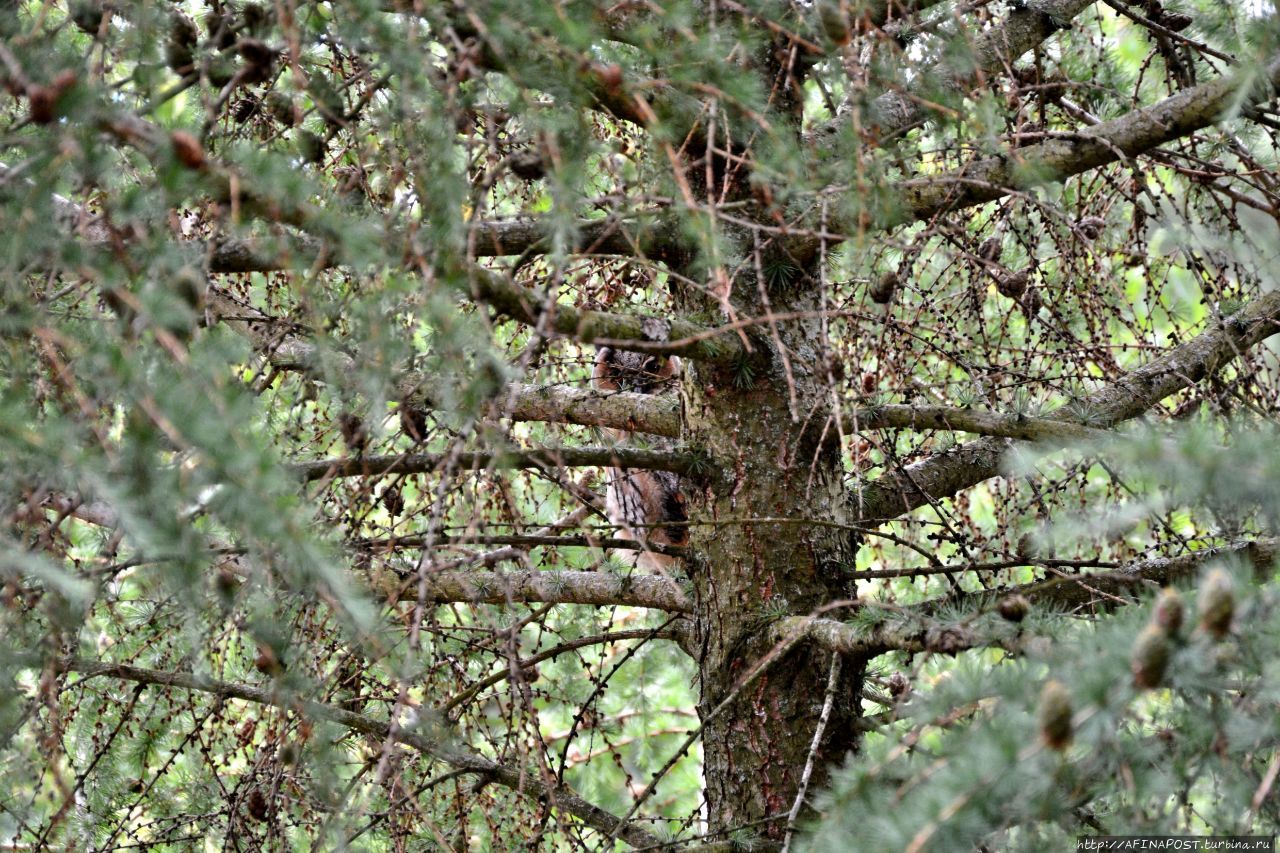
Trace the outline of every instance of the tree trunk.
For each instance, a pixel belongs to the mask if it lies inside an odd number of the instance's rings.
[[[852,530],[828,524],[780,523],[750,519],[815,519],[846,524],[851,516],[834,428],[823,434],[829,403],[820,323],[817,319],[778,327],[783,352],[769,334],[756,334],[753,345],[761,355],[752,378],[745,368],[694,368],[685,381],[688,439],[724,463],[726,475],[690,496],[694,507],[691,543],[701,559],[689,567],[695,586],[706,783],[711,826],[717,833],[745,829],[748,836],[780,841],[800,785],[827,690],[831,654],[801,644],[784,655],[716,712],[753,666],[771,651],[769,624],[780,615],[807,614],[832,601],[853,597],[852,571],[858,542]],[[830,768],[856,747],[864,662],[844,661],[833,698],[833,706],[815,756],[810,791],[823,786]],[[813,287],[769,294],[775,311],[816,311]],[[760,316],[759,296],[748,293],[734,300],[745,316]]]
[[[853,517],[835,429],[828,424],[830,378],[821,319],[820,257],[794,257],[781,245],[755,245],[746,229],[737,233],[741,258],[728,299],[738,317],[759,317],[774,313],[808,312],[811,318],[749,329],[752,358],[723,368],[702,362],[689,368],[683,383],[686,441],[721,463],[722,477],[689,488],[692,550],[699,558],[688,566],[695,590],[695,640],[698,657],[707,805],[711,830],[718,837],[771,849],[784,839],[828,691],[832,654],[799,643],[743,687],[744,677],[775,648],[768,628],[778,617],[812,613],[827,603],[854,597],[852,574],[859,540],[847,525]],[[843,660],[831,708],[814,756],[808,792],[823,788],[830,772],[857,744],[864,661]],[[796,117],[788,130],[800,145],[800,81],[804,70],[792,44],[782,39],[761,49],[750,66],[771,84],[774,117]],[[741,166],[712,157],[711,175],[700,162],[685,175],[697,195],[724,201],[751,200],[761,226],[777,224]],[[705,312],[719,307],[705,294],[685,294],[686,307]],[[727,138],[750,138],[758,128],[739,128]]]

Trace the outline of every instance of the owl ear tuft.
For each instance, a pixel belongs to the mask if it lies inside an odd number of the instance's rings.
[[[593,385],[597,390],[608,391],[618,391],[616,362],[617,358],[617,352],[614,348],[606,346],[598,348],[592,377]]]

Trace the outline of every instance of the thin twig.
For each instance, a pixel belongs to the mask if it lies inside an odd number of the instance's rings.
[[[824,702],[801,778],[795,801],[788,815],[783,844],[782,853],[788,853],[798,817],[804,802],[815,764],[820,744],[833,707],[834,699],[839,681],[841,666],[841,656],[837,653],[832,653],[828,682]]]

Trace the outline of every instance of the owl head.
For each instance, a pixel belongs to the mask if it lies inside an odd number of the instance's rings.
[[[673,386],[679,375],[681,365],[678,357],[634,352],[606,346],[598,349],[593,375],[593,384],[596,389],[607,391],[624,391],[649,394],[660,393]]]

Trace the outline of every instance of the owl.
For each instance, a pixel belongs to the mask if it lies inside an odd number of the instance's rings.
[[[616,349],[608,346],[598,348],[593,375],[593,384],[596,389],[604,391],[624,391],[648,394],[656,394],[674,388],[678,380],[681,364],[678,357],[646,354]]]
[[[679,477],[671,472],[621,468],[609,468],[605,511],[617,530],[617,537],[651,544],[682,546],[688,543],[686,506]],[[597,390],[657,394],[672,390],[678,381],[681,361],[673,356],[659,356],[601,347],[597,354],[592,383]],[[627,551],[622,558],[641,568],[662,570],[672,566],[677,560],[664,555]],[[630,438],[629,431],[609,430],[622,443]]]

